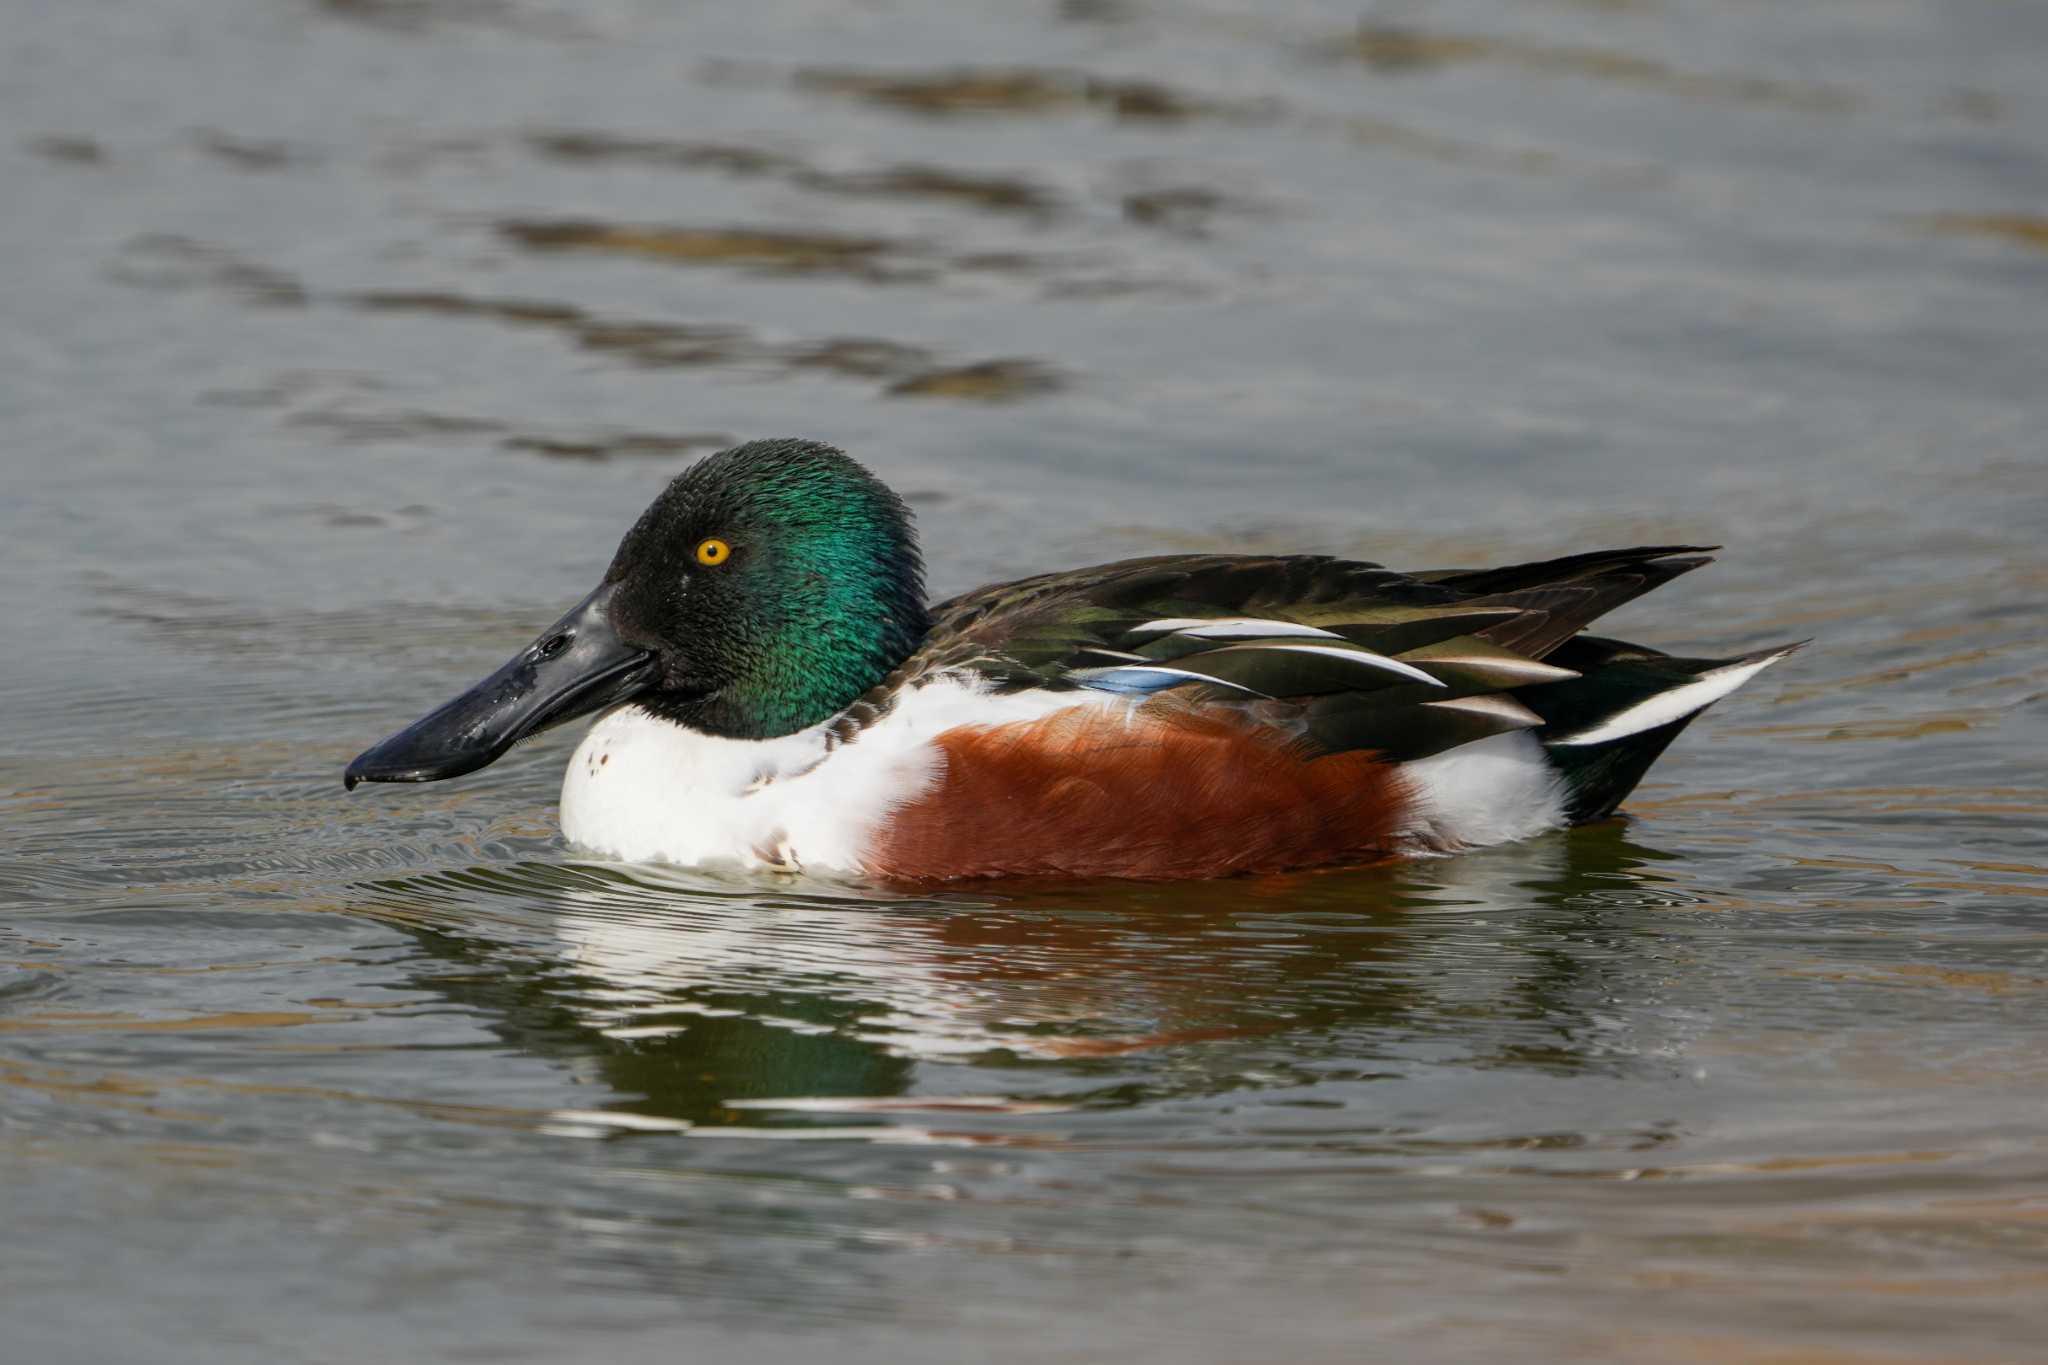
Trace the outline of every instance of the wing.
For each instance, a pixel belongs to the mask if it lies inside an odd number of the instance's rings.
[[[896,674],[898,682],[937,672],[973,671],[999,688],[1082,688],[1238,708],[1326,753],[1372,748],[1393,762],[1416,758],[1496,733],[1540,726],[1544,720],[1514,694],[1580,675],[1544,658],[1605,612],[1701,564],[1700,547],[1643,547],[1503,568],[1404,574],[1375,564],[1320,556],[1261,557],[1182,555],[1133,560],[981,588],[939,603],[926,644]]]

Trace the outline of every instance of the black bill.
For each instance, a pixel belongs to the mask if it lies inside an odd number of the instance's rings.
[[[424,782],[456,777],[488,766],[522,739],[569,720],[592,713],[652,688],[658,677],[655,654],[623,643],[614,632],[607,612],[613,588],[607,584],[590,595],[500,669],[468,691],[358,756],[345,770],[344,785],[351,790],[358,782]]]

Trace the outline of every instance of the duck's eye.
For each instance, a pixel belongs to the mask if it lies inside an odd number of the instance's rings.
[[[705,539],[696,547],[695,558],[699,564],[707,566],[716,566],[726,561],[731,556],[731,548],[726,541],[714,537]]]

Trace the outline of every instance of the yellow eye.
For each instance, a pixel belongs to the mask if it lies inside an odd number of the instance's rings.
[[[726,561],[731,556],[731,547],[724,540],[716,538],[706,538],[696,547],[695,558],[699,564],[707,566],[716,566]]]

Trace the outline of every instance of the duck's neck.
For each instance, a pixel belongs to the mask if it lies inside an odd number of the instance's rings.
[[[700,732],[733,739],[768,739],[794,733],[828,721],[882,681],[920,646],[931,625],[920,594],[914,596],[828,593],[796,610],[772,633],[742,649],[721,685],[706,693],[656,693],[641,702],[646,709]]]

